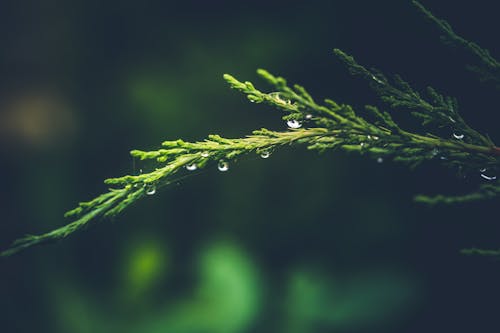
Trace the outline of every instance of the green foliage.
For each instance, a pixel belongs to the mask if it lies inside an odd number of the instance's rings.
[[[466,67],[471,71],[477,74],[481,81],[491,81],[500,90],[500,63],[485,49],[473,42],[467,40],[455,33],[449,23],[436,17],[427,9],[417,1],[413,0],[413,4],[430,20],[435,24],[442,33],[441,39],[448,44],[458,47],[470,54],[474,62]]]
[[[338,149],[365,155],[380,161],[384,159],[402,163],[415,167],[426,161],[435,159],[444,166],[454,170],[458,168],[463,172],[483,172],[482,177],[490,183],[482,186],[477,192],[460,196],[443,196],[429,197],[421,195],[416,197],[417,201],[430,204],[463,202],[495,197],[500,193],[500,184],[492,174],[484,174],[496,170],[500,163],[500,149],[487,137],[469,126],[459,114],[457,99],[441,94],[429,86],[425,97],[399,76],[389,79],[379,71],[367,68],[357,63],[353,57],[336,48],[333,53],[349,67],[350,72],[365,78],[393,112],[409,112],[420,124],[419,130],[411,131],[403,128],[390,113],[370,104],[360,111],[351,106],[328,99],[318,103],[301,85],[290,86],[284,78],[276,76],[260,68],[256,73],[272,87],[270,92],[261,91],[248,81],[242,82],[227,73],[224,78],[232,88],[244,94],[251,103],[271,105],[284,113],[283,119],[290,128],[286,131],[257,130],[247,137],[234,139],[224,138],[218,135],[209,135],[206,140],[197,142],[186,142],[182,140],[164,141],[160,149],[152,151],[132,150],[131,154],[135,159],[151,161],[155,168],[149,172],[108,179],[104,182],[112,187],[109,191],[88,202],[84,202],[64,216],[74,219],[70,224],[41,235],[30,235],[15,242],[10,249],[3,252],[4,257],[34,245],[64,238],[101,218],[114,217],[146,195],[150,195],[195,170],[218,165],[219,171],[227,171],[230,165],[247,155],[256,154],[265,157],[284,146],[304,145],[309,149],[321,152]],[[488,52],[456,35],[447,23],[436,18],[419,3],[413,2],[429,18],[436,23],[449,39],[476,55],[482,77],[498,82],[499,64]],[[443,128],[454,135],[444,137],[441,133]]]

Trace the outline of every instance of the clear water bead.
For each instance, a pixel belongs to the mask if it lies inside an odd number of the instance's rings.
[[[489,176],[483,173],[481,173],[480,176],[484,179],[489,181],[494,180],[498,179],[497,178],[497,176]]]
[[[186,164],[186,169],[189,171],[193,171],[197,169],[197,166],[194,162],[193,164],[187,165]]]
[[[228,171],[229,170],[229,166],[228,162],[227,162],[223,160],[221,160],[220,162],[219,160],[218,166],[218,170],[222,172]]]
[[[260,154],[261,158],[266,159],[270,157],[271,153],[269,151],[265,151]]]
[[[453,137],[458,140],[462,140],[464,138],[464,134],[461,134],[453,133]]]
[[[273,98],[275,102],[279,104],[284,106],[286,105],[290,105],[292,104],[290,100],[289,99],[285,99],[282,93],[278,92],[273,92],[268,95]]]
[[[297,121],[299,120],[292,119],[290,120],[288,120],[287,123],[286,123],[289,128],[293,129],[297,129],[301,127],[302,126],[301,122]]]
[[[156,186],[152,184],[148,184],[150,185],[146,185],[146,194],[149,195],[154,195],[156,192]]]
[[[377,163],[383,163],[383,158],[382,157],[378,157],[377,159]]]
[[[376,82],[380,84],[384,84],[385,83],[374,75],[371,75],[371,78]]]
[[[207,151],[203,151],[202,153],[201,151],[201,156],[205,158],[208,157],[209,157],[209,152]]]
[[[497,176],[493,175],[491,176],[486,174],[487,170],[487,168],[483,168],[479,170],[480,172],[480,176],[484,179],[489,181],[494,180],[498,179],[497,178]]]
[[[311,114],[307,114],[305,117],[305,119],[310,120],[311,120],[313,116]]]

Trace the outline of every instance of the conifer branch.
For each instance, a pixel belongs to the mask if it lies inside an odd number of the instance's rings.
[[[497,184],[482,184],[478,190],[474,192],[459,196],[454,196],[438,195],[436,196],[418,195],[415,197],[415,201],[431,205],[442,204],[457,204],[467,202],[476,201],[495,198],[496,196],[500,195],[500,184],[496,183]]]
[[[258,75],[272,87],[273,91],[265,92],[259,90],[249,81],[242,82],[228,74],[223,75],[230,87],[244,94],[250,102],[270,105],[285,113],[283,119],[288,127],[288,131],[257,130],[247,137],[231,139],[211,134],[205,141],[189,142],[179,140],[163,142],[161,149],[150,151],[134,150],[130,153],[135,159],[151,161],[155,168],[149,172],[107,179],[104,183],[111,187],[109,191],[90,201],[80,203],[78,207],[64,214],[73,221],[60,228],[41,235],[29,235],[16,241],[0,255],[8,256],[35,245],[62,239],[103,218],[110,218],[116,216],[132,204],[177,180],[179,176],[188,175],[194,170],[216,165],[221,172],[228,171],[229,165],[250,154],[258,154],[264,158],[284,146],[306,146],[309,150],[325,151],[342,150],[366,155],[380,162],[385,159],[403,163],[415,167],[428,160],[436,160],[443,166],[465,172],[481,173],[481,177],[489,183],[481,186],[477,192],[459,196],[416,196],[417,201],[433,205],[439,203],[457,203],[495,197],[500,194],[500,184],[494,174],[500,167],[500,149],[487,137],[469,126],[460,115],[456,99],[442,95],[430,87],[425,97],[398,76],[391,80],[377,70],[367,68],[357,63],[353,57],[335,48],[334,53],[344,62],[352,73],[367,79],[371,86],[394,112],[409,112],[421,122],[420,131],[409,131],[395,121],[390,113],[370,104],[360,111],[347,104],[340,104],[330,99],[318,102],[300,85],[289,86],[284,78],[275,76],[262,69],[257,70]],[[448,128],[452,134],[445,137],[435,132],[435,128]],[[484,58],[494,65],[486,51]],[[423,12],[428,13],[419,3],[415,2]],[[445,28],[449,26],[442,21],[436,19]]]
[[[467,255],[476,255],[483,256],[496,257],[500,256],[500,250],[489,250],[474,248],[467,248],[469,249],[465,249],[461,250],[461,253]]]
[[[481,47],[475,43],[467,40],[456,34],[449,23],[442,19],[436,17],[426,8],[419,2],[414,0],[413,0],[413,3],[419,11],[423,13],[425,17],[434,23],[443,34],[441,37],[444,42],[461,48],[471,54],[474,59],[475,57],[476,64],[467,66],[467,68],[478,75],[481,81],[492,81],[499,90],[500,88],[500,62],[493,57],[488,50]]]

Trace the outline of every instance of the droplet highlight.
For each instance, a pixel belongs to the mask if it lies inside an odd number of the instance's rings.
[[[382,157],[378,157],[377,159],[377,163],[383,163],[383,161],[384,161]]]
[[[292,129],[297,129],[301,127],[302,125],[303,124],[299,121],[294,119],[291,119],[286,122],[287,126]]]
[[[483,168],[479,170],[480,172],[480,176],[484,179],[489,181],[496,180],[497,178],[497,176],[493,175],[489,175],[485,173],[488,171],[487,168]]]
[[[462,140],[464,138],[464,134],[461,134],[453,133],[453,138],[457,139],[458,140]]]
[[[146,194],[149,195],[154,195],[156,192],[156,186],[153,184],[147,184],[145,190],[146,190]]]
[[[266,159],[270,157],[271,153],[268,151],[264,151],[260,154],[261,158]]]
[[[195,171],[197,169],[197,165],[194,163],[192,164],[186,165],[186,169],[189,171]]]
[[[276,103],[283,106],[287,106],[292,105],[292,103],[289,99],[285,99],[281,93],[279,92],[274,92],[269,94],[269,96],[273,98]]]
[[[203,151],[202,153],[201,151],[201,156],[205,158],[209,157],[209,152],[207,151]]]
[[[229,163],[223,160],[221,160],[220,162],[219,160],[218,166],[218,170],[222,172],[225,172],[229,170]]]
[[[374,75],[371,75],[371,77],[373,80],[379,84],[382,84],[383,86],[384,82],[378,78]]]
[[[496,180],[497,178],[497,176],[490,176],[483,173],[481,173],[480,176],[484,179],[489,181]]]

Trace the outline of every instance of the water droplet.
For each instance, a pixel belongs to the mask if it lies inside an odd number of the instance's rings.
[[[449,120],[453,123],[457,123],[456,122],[452,117],[448,116]]]
[[[202,153],[201,151],[201,156],[205,158],[208,157],[209,157],[209,152],[207,151],[203,151]]]
[[[222,172],[228,171],[229,170],[229,166],[228,162],[227,162],[223,160],[221,160],[220,162],[219,160],[218,166],[218,170]]]
[[[496,180],[497,178],[497,177],[493,175],[494,176],[490,176],[486,174],[487,170],[487,168],[482,168],[478,171],[480,171],[480,175],[483,179],[491,181],[492,180]]]
[[[443,160],[447,160],[447,157],[445,156],[440,156],[440,159]]]
[[[380,84],[384,84],[385,83],[374,75],[371,76],[373,80]]]
[[[453,133],[453,137],[458,140],[462,140],[464,138],[464,134],[461,134]]]
[[[439,150],[436,148],[434,148],[431,152],[431,157],[434,157],[438,155],[439,154]]]
[[[379,140],[379,137],[377,136],[372,136],[373,140]]]
[[[274,92],[269,94],[269,96],[273,98],[275,102],[281,105],[285,106],[292,105],[292,103],[289,99],[285,99],[282,94],[283,93],[278,92]]]
[[[311,120],[313,116],[311,114],[307,114],[305,117],[305,119],[310,120]]]
[[[194,163],[192,164],[186,165],[186,169],[189,171],[193,171],[197,169],[197,165]]]
[[[383,163],[383,158],[382,157],[378,157],[377,159],[377,163]]]
[[[362,141],[360,144],[361,147],[364,147],[365,145],[364,141],[363,143]]]
[[[268,151],[264,151],[260,154],[261,158],[266,159],[270,157],[271,153]]]
[[[301,127],[302,126],[301,122],[298,122],[300,121],[293,119],[291,119],[286,122],[288,123],[286,123],[289,128],[293,129],[297,129]]]
[[[497,176],[489,176],[483,173],[480,174],[480,175],[483,179],[491,181],[492,180],[496,180],[497,178]]]
[[[156,186],[153,184],[147,184],[145,190],[146,190],[146,194],[149,195],[154,195],[156,192]]]

